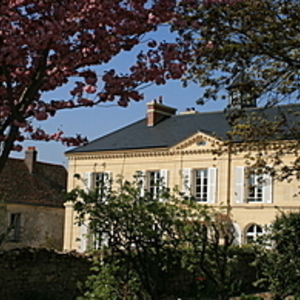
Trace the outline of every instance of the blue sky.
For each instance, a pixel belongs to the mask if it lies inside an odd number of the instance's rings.
[[[111,103],[99,107],[65,110],[57,113],[55,117],[36,124],[44,129],[49,133],[54,132],[59,128],[63,130],[67,136],[71,136],[79,133],[87,137],[90,141],[94,139],[114,131],[136,121],[145,117],[146,111],[146,103],[163,95],[163,104],[177,108],[178,112],[186,111],[186,108],[193,107],[200,112],[222,110],[227,105],[227,101],[210,101],[203,106],[196,105],[196,100],[201,96],[202,90],[195,84],[191,84],[184,88],[180,81],[171,81],[163,86],[157,86],[153,85],[143,90],[144,96],[144,100],[139,102],[131,102],[127,108],[123,108]],[[11,157],[23,158],[25,149],[29,146],[35,146],[38,151],[38,159],[42,161],[60,164],[67,166],[67,161],[63,153],[70,149],[57,142],[41,142],[27,141],[23,143],[23,151],[19,153],[13,152]],[[126,72],[130,66],[134,64],[136,54],[144,47],[140,44],[134,51],[122,53],[107,65],[100,66],[96,69],[100,76],[103,70],[114,68],[118,71],[122,72]],[[74,85],[68,85],[51,93],[45,94],[45,99],[51,100],[52,99],[70,99],[69,91]],[[153,34],[162,40],[164,39],[169,40],[173,38],[164,28]]]

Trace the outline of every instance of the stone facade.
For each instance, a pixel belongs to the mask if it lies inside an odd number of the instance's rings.
[[[295,179],[291,182],[276,182],[269,175],[264,175],[263,183],[259,183],[257,176],[253,175],[251,181],[256,181],[250,190],[250,175],[246,175],[246,164],[243,151],[235,155],[230,149],[218,157],[212,153],[222,141],[204,132],[199,131],[170,147],[135,149],[125,149],[100,151],[78,152],[71,152],[67,154],[69,162],[69,173],[68,186],[69,190],[78,186],[84,188],[83,182],[88,183],[89,187],[93,187],[93,174],[107,173],[113,181],[120,175],[130,181],[138,170],[146,175],[153,174],[159,174],[164,177],[165,183],[170,188],[177,186],[182,192],[196,194],[196,179],[198,175],[198,193],[203,195],[199,197],[200,202],[214,206],[228,205],[231,209],[230,214],[237,230],[236,243],[243,244],[257,238],[264,230],[264,226],[270,224],[278,213],[278,208],[284,211],[298,210],[300,205],[299,190],[299,183]],[[84,251],[86,247],[83,236],[87,233],[85,228],[74,225],[75,215],[71,203],[66,203],[64,249],[75,249],[79,251]],[[292,161],[296,157],[292,155],[284,157],[285,162]],[[73,174],[78,174],[84,179],[88,176],[88,180],[80,180]],[[151,118],[156,119],[152,116],[155,105],[151,105]],[[158,104],[161,111],[163,104]],[[188,190],[186,186],[186,179],[188,183]],[[272,145],[270,145],[270,151],[272,151]]]
[[[0,205],[6,209],[1,209],[0,235],[10,227],[10,231],[1,245],[1,250],[6,250],[23,247],[47,247],[62,250],[63,246],[64,206],[64,193],[66,189],[67,174],[66,170],[63,166],[47,163],[37,161],[37,150],[33,147],[29,147],[25,154],[25,159],[9,159],[0,177]]]

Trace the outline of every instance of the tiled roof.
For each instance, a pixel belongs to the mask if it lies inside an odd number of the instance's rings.
[[[231,128],[227,120],[223,110],[218,112],[209,112],[193,114],[181,114],[168,117],[158,123],[154,126],[150,127],[146,124],[147,120],[143,119],[121,129],[92,141],[88,144],[84,146],[78,147],[66,152],[66,154],[102,151],[111,151],[137,149],[168,148],[182,141],[192,135],[198,132],[202,132],[223,140],[227,139],[227,133]],[[284,113],[292,121],[299,116],[289,112],[296,111],[300,112],[300,105],[287,105],[277,106],[265,109],[259,108],[248,109],[246,113],[259,112],[264,112],[267,118],[274,120],[280,113]]]
[[[34,174],[30,174],[24,160],[18,159],[9,159],[6,164],[0,176],[0,200],[10,203],[17,203],[35,205],[39,205],[57,207],[63,207],[64,197],[62,192],[66,190],[67,171],[63,166],[39,162],[36,162],[36,165]]]

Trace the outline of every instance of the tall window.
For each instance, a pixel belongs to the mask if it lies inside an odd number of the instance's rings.
[[[202,169],[200,170],[195,170],[194,175],[195,176],[194,180],[195,184],[194,183],[195,189],[195,195],[196,201],[203,202],[207,202],[208,196],[208,173],[207,169]]]
[[[110,173],[106,172],[101,172],[99,173],[93,173],[93,179],[92,188],[98,192],[99,198],[100,198],[104,199],[108,194],[108,190],[110,186]]]
[[[212,168],[195,169],[185,168],[181,170],[182,190],[184,197],[188,197],[193,196],[197,202],[216,203],[217,181],[217,168]]]
[[[247,196],[248,202],[262,202],[263,200],[263,175],[261,174],[257,174],[252,170],[251,170],[248,175],[248,198]]]
[[[247,229],[246,234],[246,243],[251,243],[257,240],[258,237],[263,235],[264,232],[263,231],[262,227],[256,224],[253,224]]]
[[[160,197],[162,192],[166,187],[167,189],[168,185],[169,171],[166,169],[162,169],[160,170],[155,170],[147,171],[141,170],[137,171],[138,181],[141,196],[144,196],[146,191],[154,198],[160,198],[159,200],[164,200]]]
[[[149,171],[148,174],[148,190],[152,197],[158,197],[159,193],[160,183],[160,172],[158,171]]]
[[[19,242],[21,237],[21,215],[20,213],[10,214],[10,232],[9,234],[11,243],[12,242]]]
[[[239,166],[235,168],[235,186],[234,195],[235,203],[272,203],[272,189],[273,191],[272,176],[268,173],[263,173],[258,169],[243,167],[244,166]]]

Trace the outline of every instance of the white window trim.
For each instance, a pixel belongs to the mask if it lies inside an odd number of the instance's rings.
[[[207,200],[205,201],[196,201],[199,203],[203,203],[207,204],[216,203],[217,199],[217,168],[197,168],[193,169],[189,168],[184,168],[181,172],[182,188],[182,192],[186,198],[191,196],[191,194],[195,195],[195,180],[196,182],[195,172],[198,170],[207,170]]]
[[[235,168],[235,184],[234,199],[235,203],[239,204],[244,203],[263,203],[268,204],[273,202],[273,185],[272,178],[270,174],[265,173],[261,175],[257,174],[257,176],[263,176],[261,186],[262,184],[262,200],[258,201],[252,200],[248,199],[248,182],[247,173],[247,168],[243,166],[239,166]]]
[[[140,182],[140,194],[142,198],[145,194],[145,191],[149,191],[150,185],[150,173],[152,172],[156,172],[158,176],[159,185],[159,189],[161,189],[164,187],[166,187],[167,188],[169,184],[169,170],[165,169],[160,169],[162,170],[141,170],[137,171],[138,176],[139,175],[138,179]],[[161,192],[161,190],[157,190],[157,192]],[[155,197],[158,195],[154,195]]]
[[[246,227],[245,234],[245,244],[249,244],[248,239],[248,237],[252,237],[254,242],[261,236],[264,235],[265,231],[264,232],[264,227],[261,225],[259,225],[255,223],[253,223]],[[254,232],[250,232],[250,233],[248,232],[249,230],[253,225],[254,227]],[[257,229],[257,227],[260,227],[262,230],[262,232],[258,232]]]

